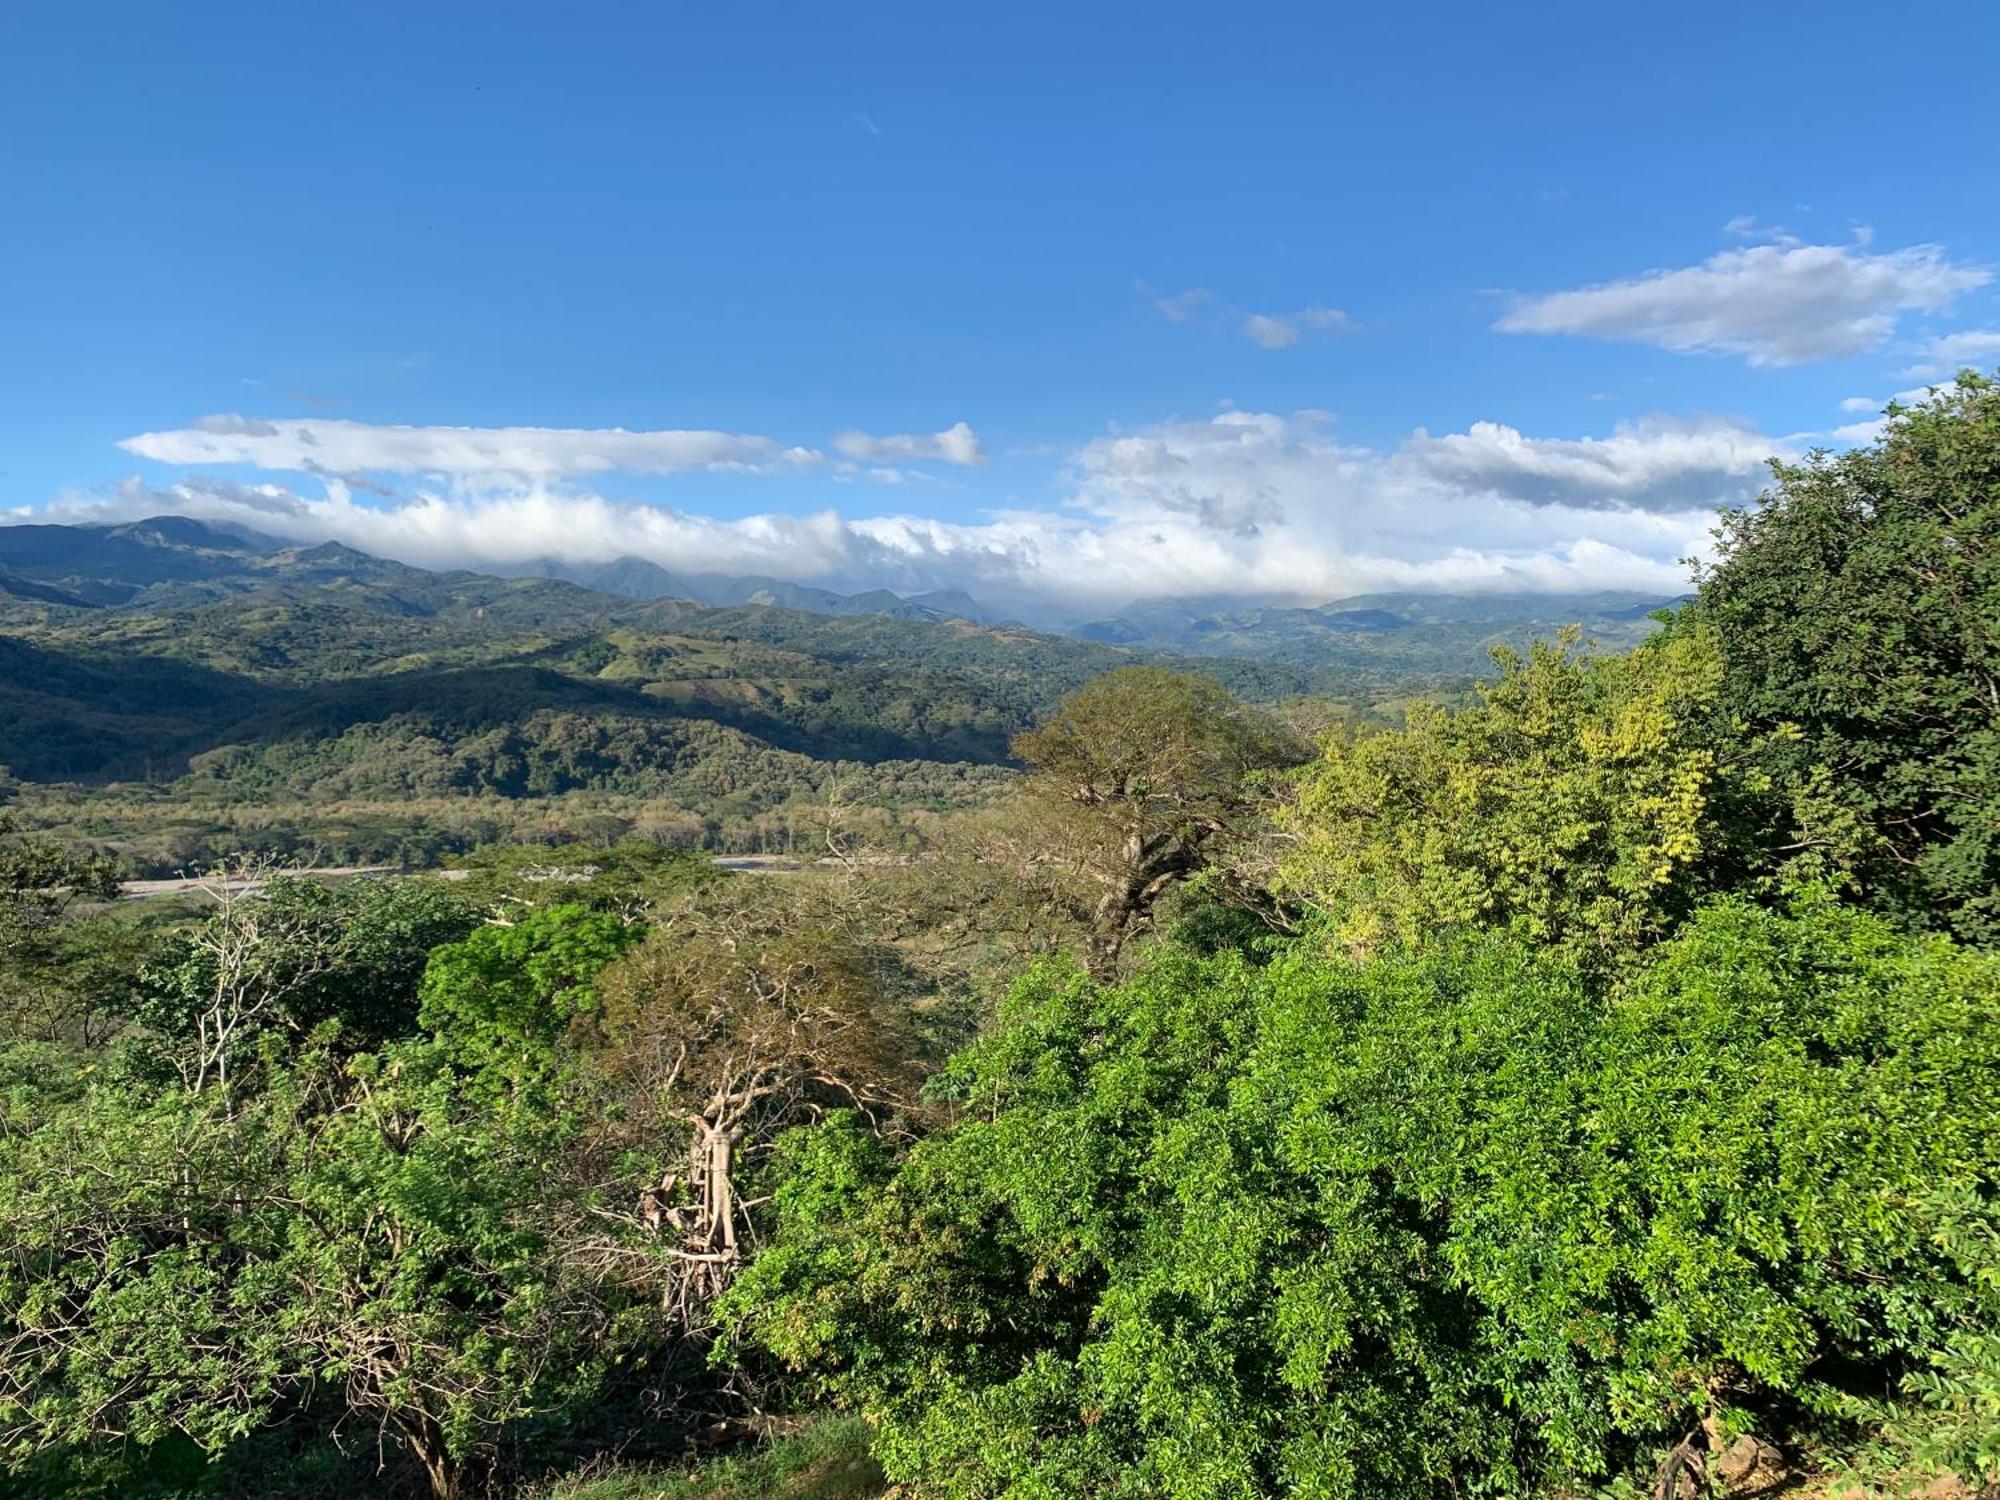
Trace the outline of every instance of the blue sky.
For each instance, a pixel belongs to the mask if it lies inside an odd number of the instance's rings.
[[[1713,506],[1755,493],[1762,455],[1864,439],[1873,404],[1958,365],[2000,366],[2000,9],[1949,0],[1909,19],[1858,5],[1233,7],[107,4],[13,0],[0,15],[0,508],[72,519],[172,510],[247,519],[302,541],[330,535],[414,561],[503,567],[631,552],[684,570],[768,573],[847,586],[960,586],[1051,617],[1101,612],[1152,593],[1236,593],[1312,599],[1382,587],[1670,586]]]

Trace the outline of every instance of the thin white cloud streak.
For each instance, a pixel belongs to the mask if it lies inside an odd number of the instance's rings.
[[[1339,309],[1312,307],[1295,312],[1278,314],[1253,313],[1244,318],[1243,329],[1244,335],[1265,349],[1281,349],[1295,346],[1307,332],[1345,332],[1352,328],[1352,321],[1347,313]]]
[[[319,418],[268,420],[223,413],[203,418],[191,428],[143,433],[118,444],[137,456],[174,465],[244,464],[266,469],[316,473],[370,472],[484,478],[508,476],[545,481],[617,471],[660,474],[700,471],[752,471],[818,463],[822,456],[810,449],[783,446],[769,437],[708,431],[380,425]]]
[[[1091,441],[1069,457],[1064,503],[961,521],[917,515],[770,514],[722,520],[533,479],[426,487],[398,500],[369,499],[329,472],[315,497],[278,484],[236,485],[192,475],[164,489],[133,481],[112,497],[67,497],[44,512],[49,519],[107,519],[170,511],[242,523],[301,544],[329,539],[423,566],[523,570],[557,559],[591,563],[638,555],[677,573],[763,574],[839,588],[962,588],[998,607],[1038,620],[1085,618],[1149,597],[1222,594],[1309,603],[1377,589],[1539,590],[1620,587],[1675,592],[1686,585],[1685,557],[1705,551],[1714,506],[1749,499],[1763,482],[1765,456],[1793,449],[1725,419],[1653,419],[1621,426],[1605,437],[1535,438],[1495,422],[1440,436],[1419,432],[1391,451],[1338,443],[1317,416],[1226,411],[1210,419],[1164,423]]]
[[[1780,366],[1852,355],[1880,345],[1891,336],[1902,313],[1937,310],[1993,279],[1989,268],[1948,261],[1940,247],[1924,245],[1882,254],[1869,254],[1864,246],[1806,245],[1788,241],[1721,252],[1699,265],[1521,299],[1495,326],[1507,333],[1561,334],[1651,344],[1674,351],[1737,354],[1755,366]]]
[[[1191,288],[1185,291],[1156,299],[1153,304],[1161,314],[1174,323],[1187,323],[1196,315],[1200,308],[1211,300],[1211,292],[1202,288]]]
[[[986,461],[983,448],[974,430],[963,420],[933,434],[898,434],[875,436],[856,431],[845,432],[836,437],[834,445],[845,457],[862,462],[899,463],[933,461],[971,467],[982,465]]]

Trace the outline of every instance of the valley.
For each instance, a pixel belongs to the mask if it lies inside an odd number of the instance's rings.
[[[1387,723],[1419,695],[1457,701],[1492,668],[1489,651],[1578,623],[1606,650],[1651,630],[1641,604],[1623,596],[1523,600],[1396,597],[1353,608],[1201,616],[1184,607],[1127,612],[1127,640],[1082,639],[907,607],[892,596],[837,600],[838,612],[602,592],[563,580],[429,572],[329,543],[304,548],[180,516],[110,527],[0,526],[0,765],[16,780],[19,811],[39,827],[105,844],[141,878],[250,849],[318,863],[433,863],[452,851],[525,832],[591,840],[619,830],[733,852],[784,852],[834,804],[891,843],[919,841],[925,821],[992,804],[1012,782],[1008,742],[1065,693],[1123,663],[1196,665],[1248,700],[1281,707],[1310,730],[1341,722]]]

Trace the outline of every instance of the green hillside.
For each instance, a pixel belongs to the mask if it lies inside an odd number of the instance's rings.
[[[1220,636],[1160,605],[1135,614],[1142,643],[1079,639],[908,608],[885,592],[875,613],[846,596],[842,613],[627,597],[557,580],[422,570],[331,543],[303,548],[176,517],[117,527],[0,527],[0,762],[20,783],[28,815],[52,829],[96,839],[145,874],[243,846],[340,861],[427,859],[497,832],[630,826],[647,817],[680,840],[733,848],[789,847],[805,807],[871,808],[893,843],[904,820],[989,803],[1009,782],[1009,741],[1068,691],[1139,659],[1197,666],[1251,702],[1307,701],[1306,720],[1394,720],[1412,693],[1453,698],[1489,666],[1489,647],[1557,629],[1542,613],[1399,598],[1369,630],[1327,627],[1323,611],[1262,611]],[[1621,641],[1652,628],[1636,616],[1618,627]]]

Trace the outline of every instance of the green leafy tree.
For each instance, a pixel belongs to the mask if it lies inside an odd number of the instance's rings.
[[[1303,759],[1303,747],[1281,727],[1230,696],[1213,678],[1156,667],[1127,667],[1109,673],[1065,698],[1037,727],[1014,738],[1013,752],[1029,769],[1021,794],[1026,818],[1026,867],[1045,866],[1082,883],[1087,965],[1102,978],[1114,972],[1126,942],[1150,925],[1156,904],[1169,889],[1202,870],[1228,841],[1250,831],[1262,805],[1251,779]]]
[[[1719,642],[1725,669],[1718,702],[1724,714],[1756,730],[1794,729],[1788,778],[1855,822],[1866,835],[1861,887],[1869,898],[1910,919],[1984,943],[2000,939],[2000,385],[1969,372],[1931,400],[1910,408],[1893,406],[1878,444],[1774,466],[1776,484],[1755,506],[1723,516],[1716,562],[1702,576],[1696,608]]]
[[[514,923],[481,926],[461,941],[432,951],[420,985],[420,1019],[463,1065],[502,1089],[527,1085],[550,1067],[572,1026],[597,1008],[596,981],[602,970],[641,938],[644,930],[611,915],[576,904],[534,909]]]
[[[50,838],[20,832],[13,815],[0,812],[0,956],[30,942],[58,923],[72,904],[79,900],[111,900],[119,893],[113,861],[103,855],[77,852]]]
[[[1119,1488],[1171,1497],[1552,1494],[1646,1468],[1692,1430],[1727,1434],[1780,1421],[1789,1402],[1825,1410],[1912,1381],[1887,1418],[1915,1431],[1943,1415],[1956,1455],[1992,1443],[1991,1418],[1966,1398],[1994,1312],[1989,1291],[1972,1294],[1932,1206],[1940,1192],[1991,1193],[2000,1165],[1990,1080],[2000,1063],[1994,963],[1810,897],[1788,915],[1733,901],[1704,911],[1607,1000],[1573,965],[1505,938],[1456,939],[1354,965],[1299,947],[1263,966],[1170,953],[1115,990],[1043,974],[945,1075],[959,1120],[896,1163],[877,1142],[839,1123],[794,1139],[775,1239],[728,1298],[738,1328],[878,1423],[878,1451],[892,1477],[953,1497],[1093,1495]],[[1949,1384],[1928,1401],[1920,1383],[1931,1370]]]
[[[278,873],[246,891],[237,879],[211,880],[212,907],[200,922],[168,939],[143,969],[131,1015],[150,1029],[162,1054],[182,1059],[218,1021],[218,997],[234,996],[246,1017],[226,1048],[239,1054],[263,1033],[275,1032],[295,1042],[332,1022],[339,1047],[359,1052],[416,1032],[418,984],[432,949],[465,937],[477,924],[476,911],[451,887],[430,879],[352,880],[335,884]]]
[[[204,919],[184,929],[140,978],[140,995],[133,1017],[146,1031],[133,1050],[177,1079],[191,1095],[214,1091],[227,1110],[244,1080],[235,1076],[256,1054],[260,1040],[299,1018],[306,997],[340,965],[348,935],[338,926],[324,921],[315,903],[285,896],[283,868],[270,861],[249,857],[204,875],[199,888],[209,907]],[[268,898],[272,886],[281,888],[277,900]]]
[[[379,1436],[386,1452],[408,1452],[442,1500],[474,1488],[508,1425],[573,1411],[656,1322],[653,1302],[590,1225],[590,1172],[573,1170],[587,1116],[560,1098],[533,1113],[488,1110],[427,1042],[345,1062],[311,1055],[224,1114],[215,1096],[94,1088],[25,1137],[0,1144],[0,1462],[26,1467],[44,1450],[122,1443],[142,1452],[184,1441],[223,1459],[261,1429],[286,1420],[324,1436],[327,1417]]]
[[[131,959],[137,945],[119,940],[130,933],[98,923],[86,939],[67,918],[77,902],[114,900],[119,890],[112,862],[104,856],[78,852],[51,838],[21,833],[12,815],[0,810],[0,1041],[60,1042],[87,1038],[102,1027],[119,988],[115,971],[108,972],[93,960],[115,948]]]
[[[1279,859],[1280,886],[1328,916],[1336,939],[1359,954],[1470,922],[1505,929],[1532,943],[1564,946],[1597,962],[1628,955],[1669,932],[1704,892],[1776,867],[1780,857],[1759,847],[1774,799],[1757,751],[1720,720],[1723,666],[1707,633],[1677,624],[1624,657],[1590,656],[1572,638],[1534,645],[1526,656],[1496,651],[1502,675],[1480,689],[1479,703],[1455,712],[1419,705],[1404,729],[1331,737],[1280,817],[1290,840]]]
[[[456,863],[465,874],[455,883],[464,900],[478,907],[499,911],[554,905],[582,905],[636,919],[656,902],[672,898],[680,892],[724,877],[705,854],[687,849],[670,849],[648,840],[627,839],[607,847],[513,844],[480,848]]]
[[[598,978],[597,1061],[616,1075],[627,1094],[626,1124],[666,1167],[640,1200],[640,1215],[678,1269],[670,1294],[683,1321],[701,1327],[711,1301],[739,1270],[757,1239],[760,1195],[745,1186],[761,1182],[778,1132],[842,1106],[873,1112],[881,1124],[913,1097],[919,1078],[917,1044],[892,955],[823,892],[802,880],[770,889],[748,880],[723,883],[658,913],[652,933]]]

